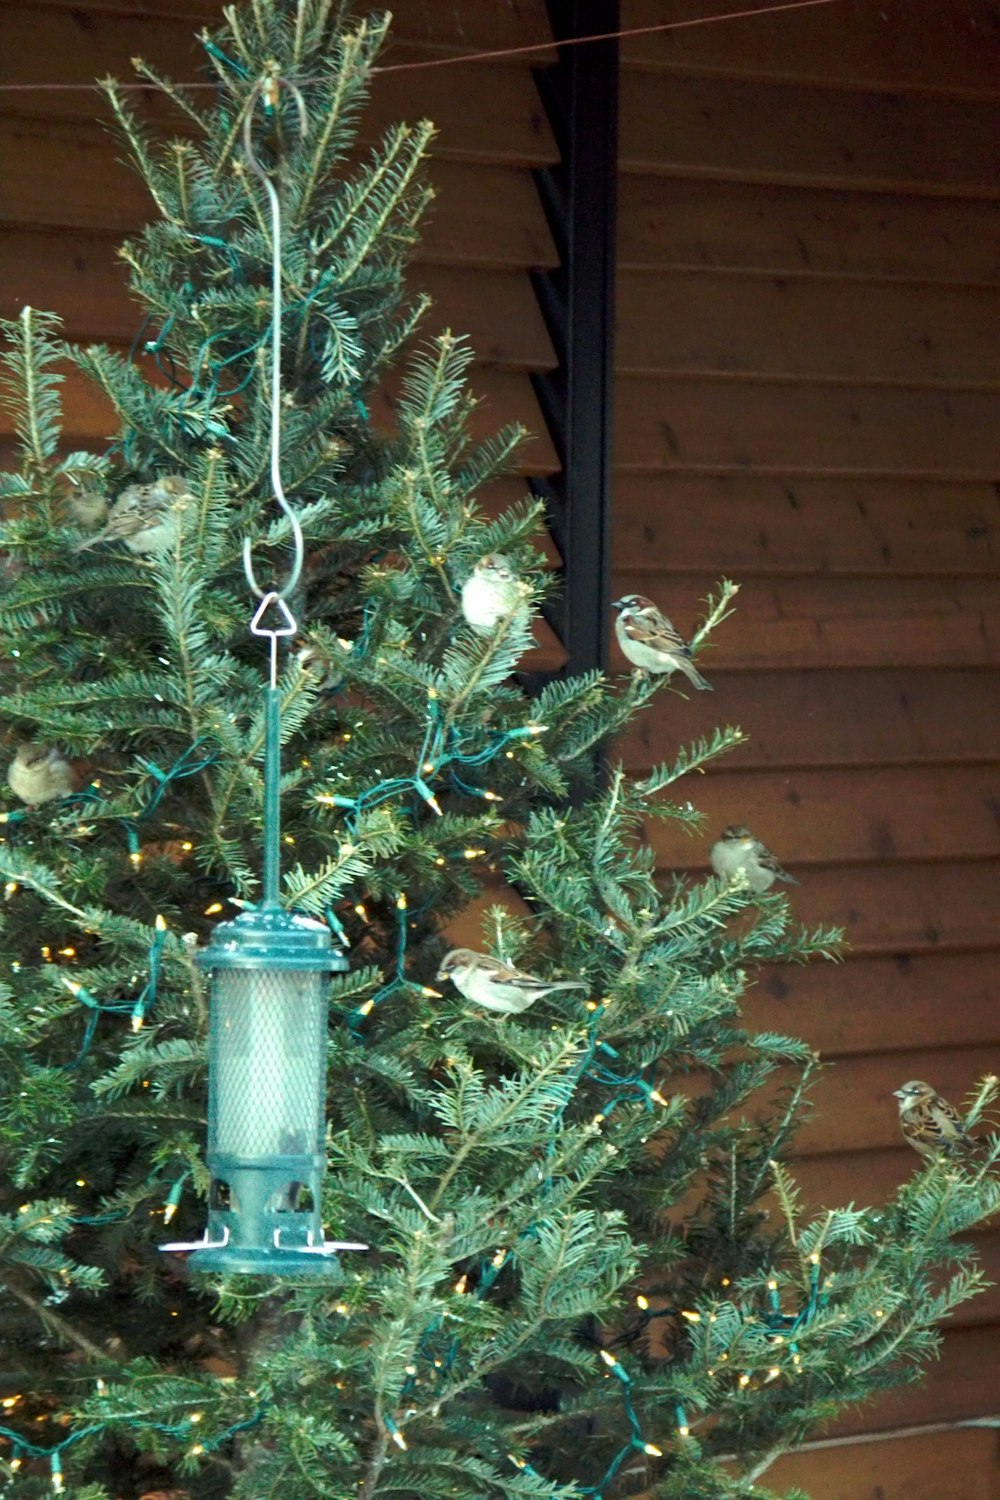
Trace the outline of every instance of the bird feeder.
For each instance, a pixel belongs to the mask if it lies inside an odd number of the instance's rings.
[[[346,959],[332,948],[331,934],[324,924],[284,909],[279,900],[280,695],[275,685],[276,640],[297,628],[279,595],[266,595],[253,620],[252,631],[272,638],[272,682],[265,699],[264,822],[264,898],[261,904],[218,926],[210,943],[195,959],[210,976],[209,1100],[208,1111],[209,1224],[203,1241],[165,1244],[163,1251],[191,1251],[191,1268],[216,1273],[337,1278],[336,1250],[368,1247],[324,1241],[321,1214],[325,1153],[326,1055],[329,975],[349,968]],[[264,625],[268,611],[277,608],[286,624]]]

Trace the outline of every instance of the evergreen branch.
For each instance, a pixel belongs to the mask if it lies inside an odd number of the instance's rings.
[[[297,197],[295,223],[302,224],[310,211],[324,171],[328,169],[330,147],[336,131],[340,126],[344,105],[352,90],[356,90],[364,76],[369,57],[374,55],[382,44],[388,23],[388,17],[381,21],[362,21],[355,33],[341,37],[332,93],[324,100],[323,124],[317,135],[311,162]]]
[[[62,1343],[77,1349],[93,1361],[104,1366],[114,1363],[107,1354],[53,1309],[41,1301],[17,1282],[8,1269],[0,1267],[0,1280],[10,1295],[30,1310],[39,1323]]]
[[[691,638],[690,649],[695,652],[707,638],[733,611],[730,607],[731,602],[739,591],[740,585],[723,578],[717,595],[709,594],[706,599],[707,611],[706,617]]]
[[[54,338],[61,325],[55,314],[43,313],[25,304],[16,320],[0,320],[0,326],[10,339],[11,347],[3,356],[4,374],[2,383],[7,403],[14,415],[17,435],[30,463],[39,474],[44,473],[59,441],[61,424],[61,406],[57,389],[64,378],[50,368],[65,355],[65,348]]]

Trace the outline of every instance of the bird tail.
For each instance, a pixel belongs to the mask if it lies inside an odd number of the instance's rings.
[[[777,879],[797,887],[801,884],[796,878],[783,869],[777,870]]]
[[[677,663],[680,669],[696,689],[704,691],[713,691],[712,687],[698,671],[691,660],[684,657],[678,659]]]
[[[577,989],[586,990],[591,987],[586,983],[579,981],[564,981],[549,986],[553,990],[560,990]]]

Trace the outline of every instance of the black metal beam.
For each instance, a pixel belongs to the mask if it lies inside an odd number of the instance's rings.
[[[560,258],[559,268],[534,274],[535,291],[560,363],[554,372],[534,377],[536,392],[563,468],[551,479],[533,481],[533,488],[546,502],[551,532],[564,562],[563,595],[551,619],[567,650],[566,674],[607,667],[610,591],[610,519],[612,460],[618,114],[618,43],[614,39],[560,47],[556,65],[535,71],[537,84],[561,153],[560,165],[534,173]],[[548,0],[550,21],[556,43],[619,30],[619,0]]]

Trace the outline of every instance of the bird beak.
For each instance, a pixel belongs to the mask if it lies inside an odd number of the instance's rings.
[[[443,968],[439,968],[435,977],[438,982],[445,982],[449,976],[447,971]]]
[[[611,608],[614,610],[621,610],[625,608],[625,604],[623,600],[619,600],[611,602]]]
[[[907,1096],[906,1095],[905,1091],[901,1089],[893,1091],[893,1096],[901,1099]]]

